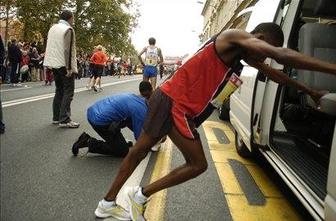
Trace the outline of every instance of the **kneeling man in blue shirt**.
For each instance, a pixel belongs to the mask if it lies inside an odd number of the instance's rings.
[[[117,157],[123,157],[127,155],[129,148],[133,145],[132,142],[127,142],[121,132],[121,128],[126,127],[133,131],[136,141],[140,135],[146,114],[147,114],[147,109],[146,99],[149,99],[153,91],[151,84],[144,81],[139,84],[139,89],[141,96],[130,93],[116,94],[98,101],[88,108],[87,113],[87,118],[92,127],[104,140],[98,140],[83,132],[78,139],[73,145],[72,150],[74,156],[76,157],[80,148],[88,147],[88,152],[92,153],[96,153],[116,156]]]

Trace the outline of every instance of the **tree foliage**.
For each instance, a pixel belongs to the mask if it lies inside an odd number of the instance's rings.
[[[110,52],[119,56],[127,54],[133,54],[135,51],[129,40],[129,36],[132,30],[136,25],[138,13],[131,13],[133,5],[131,0],[93,0],[89,1],[85,0],[37,0],[33,1],[21,0],[16,0],[17,16],[24,25],[24,39],[28,41],[36,40],[36,35],[40,34],[45,41],[50,27],[53,23],[58,22],[58,16],[63,9],[69,9],[74,12],[76,38],[78,49],[85,51],[91,51],[93,47],[99,44],[103,45]]]
[[[10,19],[12,21],[16,14],[16,1],[14,0],[2,0],[0,6],[0,20],[5,22],[5,36],[3,36],[6,43],[9,40],[8,37]]]
[[[29,41],[36,40],[37,33],[40,33],[44,39],[46,39],[48,31],[51,25],[55,22],[58,15],[62,8],[63,0],[37,0],[33,1],[21,0],[17,0],[17,6],[18,10],[17,15],[20,21],[24,24],[23,35],[25,40]]]

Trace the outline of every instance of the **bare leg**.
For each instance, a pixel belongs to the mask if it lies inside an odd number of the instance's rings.
[[[157,89],[156,88],[156,86],[157,76],[153,77],[151,77],[150,80],[153,90]]]
[[[92,77],[90,80],[90,85],[89,83],[90,88],[95,85],[95,77]]]
[[[169,136],[173,142],[179,149],[182,153],[186,161],[186,163],[170,172],[169,174],[149,185],[144,187],[142,191],[144,195],[148,197],[153,194],[163,189],[179,184],[196,177],[202,173],[207,169],[207,162],[204,153],[202,145],[200,140],[191,140],[186,138],[181,135],[175,127],[173,127],[169,134]]]
[[[92,78],[89,78],[89,80],[87,84],[87,87],[90,88],[91,86],[91,84]]]
[[[95,85],[100,87],[98,88],[101,88],[101,77],[97,77],[96,80]]]
[[[144,159],[151,148],[151,147],[158,141],[153,139],[145,133],[143,132],[140,136],[138,140],[133,147],[132,147],[127,155],[122,162],[118,173],[109,191],[105,197],[105,200],[111,201],[116,199],[116,197],[121,188],[126,181],[136,168],[140,162]]]

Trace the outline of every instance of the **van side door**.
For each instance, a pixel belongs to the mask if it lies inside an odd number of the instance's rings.
[[[260,111],[263,101],[265,87],[266,83],[265,84],[266,79],[261,76],[255,68],[253,68],[245,64],[240,77],[242,79],[243,83],[237,91],[230,97],[230,116],[231,122],[234,126],[244,142],[249,149],[252,150],[251,145],[251,140],[253,129],[251,123],[255,126],[255,122],[259,121]],[[259,24],[265,22],[274,22],[278,12],[281,0],[259,0],[254,7],[246,28],[246,31],[250,32]]]
[[[251,142],[260,145],[264,146],[268,144],[269,137],[271,125],[271,120],[274,108],[274,102],[279,95],[278,90],[279,85],[276,83],[266,78],[262,73],[258,73],[255,83],[255,85],[252,97],[251,112]],[[293,24],[301,2],[300,0],[292,0],[290,1],[283,1],[278,9],[276,16],[275,15],[274,21],[281,26],[284,34],[284,47],[287,47],[288,40],[293,28]],[[273,59],[267,62],[271,67],[275,69],[282,70],[283,66],[278,64]],[[275,126],[285,128],[280,122],[276,122],[279,124]]]

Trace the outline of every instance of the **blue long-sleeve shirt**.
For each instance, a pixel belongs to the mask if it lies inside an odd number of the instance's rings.
[[[119,122],[126,119],[126,118],[130,118],[132,122],[132,128],[136,141],[140,135],[144,121],[144,119],[148,109],[146,104],[145,99],[137,95],[130,93],[124,93],[122,94],[117,94],[103,99],[98,101],[88,108],[87,113],[87,117],[90,123],[100,126],[104,126],[109,125],[113,122]]]

